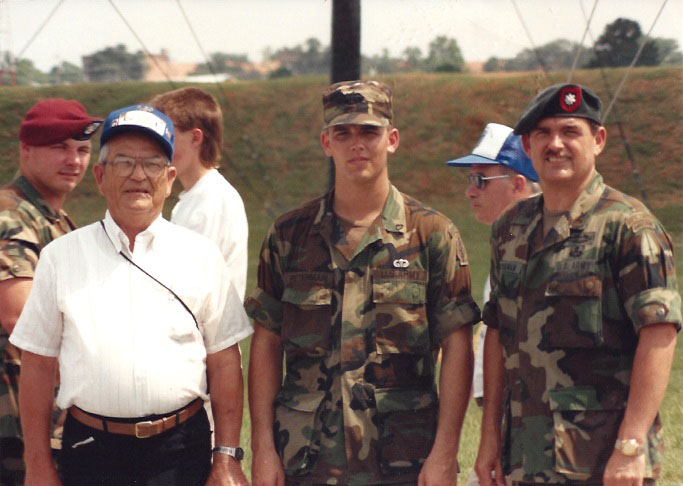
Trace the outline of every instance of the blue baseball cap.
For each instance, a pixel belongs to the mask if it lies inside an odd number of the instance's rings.
[[[475,164],[502,165],[519,173],[534,182],[538,182],[538,177],[530,159],[523,150],[521,137],[513,134],[513,129],[507,126],[495,123],[488,123],[485,128],[477,144],[470,155],[446,162],[447,166],[469,167]]]
[[[138,104],[114,111],[109,114],[105,121],[100,140],[100,148],[106,144],[111,138],[119,134],[129,132],[139,132],[150,136],[158,142],[170,161],[173,157],[175,138],[174,128],[172,121],[162,112],[147,104]]]

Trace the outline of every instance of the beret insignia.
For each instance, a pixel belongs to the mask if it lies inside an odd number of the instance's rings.
[[[576,111],[580,107],[581,101],[581,88],[578,86],[566,86],[561,90],[560,99],[560,105],[562,109],[566,112],[571,113]]]

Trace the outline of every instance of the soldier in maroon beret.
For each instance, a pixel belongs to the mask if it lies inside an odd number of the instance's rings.
[[[34,272],[40,251],[51,241],[76,227],[62,208],[68,193],[72,191],[82,179],[89,165],[91,145],[90,139],[103,121],[90,116],[78,101],[63,99],[46,99],[37,103],[29,110],[20,126],[20,159],[18,176],[0,190],[0,485],[23,484],[22,444],[17,403],[20,358],[18,350],[7,341],[23,308],[32,286]]]

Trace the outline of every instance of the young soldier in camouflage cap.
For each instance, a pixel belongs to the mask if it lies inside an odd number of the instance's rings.
[[[641,202],[605,185],[596,168],[596,159],[606,144],[606,131],[600,122],[600,98],[580,85],[555,85],[538,94],[515,126],[539,176],[543,194],[520,202],[494,223],[492,235],[491,296],[485,307],[483,319],[496,339],[487,340],[485,355],[485,394],[482,441],[475,467],[482,485],[489,485],[494,471],[497,484],[504,484],[504,474],[512,484],[652,484],[661,469],[661,423],[657,410],[665,393],[681,320],[680,297],[677,288],[671,239],[659,222]]]
[[[7,342],[32,287],[33,277],[39,254],[43,247],[56,238],[74,229],[75,225],[62,208],[67,196],[83,178],[89,163],[91,143],[90,139],[103,121],[88,115],[84,107],[76,100],[46,99],[35,104],[27,113],[20,127],[20,160],[18,177],[0,189],[0,325],[0,472],[0,484],[10,485],[23,483],[22,444],[17,401],[20,359],[18,350]]]
[[[335,161],[335,189],[277,219],[264,242],[259,262],[258,286],[244,304],[257,325],[252,340],[249,385],[252,422],[253,480],[255,485],[310,484],[373,485],[417,484],[453,484],[456,479],[459,435],[469,396],[472,368],[471,326],[479,320],[479,311],[471,296],[468,259],[457,229],[447,218],[397,190],[389,181],[387,159],[399,146],[399,132],[394,126],[390,89],[382,83],[354,81],[334,84],[323,94],[324,126],[320,140],[325,154]],[[440,348],[443,352],[438,401],[435,383],[436,358]],[[284,383],[282,379],[283,352],[285,358]]]

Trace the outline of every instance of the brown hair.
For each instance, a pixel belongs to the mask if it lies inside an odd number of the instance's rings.
[[[223,118],[221,109],[216,99],[206,91],[193,87],[185,87],[157,95],[149,103],[165,114],[173,121],[176,130],[185,131],[197,128],[201,129],[203,133],[203,140],[200,152],[200,158],[203,165],[207,167],[218,167],[220,159],[223,140]]]

